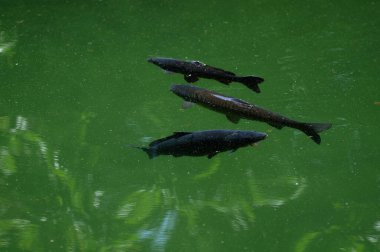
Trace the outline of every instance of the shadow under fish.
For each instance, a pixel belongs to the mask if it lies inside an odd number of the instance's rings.
[[[252,131],[228,130],[206,130],[208,131],[184,132],[175,132],[170,136],[156,140],[150,143],[148,147],[135,147],[141,149],[147,153],[150,159],[154,158],[160,155],[171,155],[175,157],[186,156],[207,156],[209,159],[221,152],[230,151],[234,152],[239,148],[251,145],[266,138],[268,134]]]
[[[288,127],[300,130],[310,137],[315,143],[320,144],[321,140],[319,133],[328,129],[333,125],[326,123],[309,123],[299,122],[288,118],[282,115],[278,114],[236,98],[230,97],[205,89],[190,85],[172,85],[171,91],[185,100],[185,101],[195,103],[212,110],[226,115],[229,120],[234,123],[238,123],[241,118],[265,122],[270,125],[278,129],[285,127]]]
[[[264,79],[260,77],[252,76],[236,76],[236,74],[225,70],[210,66],[198,61],[186,61],[168,58],[158,58],[149,58],[148,62],[152,63],[158,66],[166,71],[184,74],[184,79],[189,83],[193,83],[197,81],[201,78],[213,79],[227,85],[233,82],[238,82],[243,84],[255,92],[259,93],[261,92],[258,84],[264,81]]]

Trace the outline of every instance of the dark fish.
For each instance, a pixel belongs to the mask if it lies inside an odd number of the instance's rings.
[[[224,152],[230,150],[234,152],[239,148],[251,145],[266,138],[267,135],[264,133],[252,131],[226,130],[206,130],[208,131],[185,132],[174,132],[173,135],[163,138],[151,142],[147,148],[143,147],[136,147],[145,151],[148,155],[150,159],[160,155],[173,155],[174,157],[187,156],[203,156],[207,155],[209,159],[221,152]]]
[[[259,90],[258,84],[264,81],[264,79],[259,77],[251,76],[240,77],[231,72],[210,66],[198,61],[186,61],[174,59],[166,58],[149,58],[148,61],[158,66],[167,71],[172,72],[184,74],[184,79],[189,83],[197,82],[199,78],[213,79],[227,85],[232,82],[239,82],[243,84],[255,92],[260,93],[260,88]]]
[[[257,106],[236,98],[226,96],[209,90],[189,85],[173,85],[170,90],[185,100],[185,101],[197,103],[207,108],[226,115],[226,116],[231,122],[236,123],[242,118],[265,122],[274,127],[280,129],[285,126],[297,129],[302,131],[318,144],[322,141],[318,133],[319,133],[330,128],[332,124],[326,123],[309,123],[299,122]]]

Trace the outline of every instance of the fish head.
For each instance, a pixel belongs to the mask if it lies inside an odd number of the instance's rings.
[[[228,140],[237,144],[242,145],[246,145],[253,144],[260,141],[265,139],[267,136],[267,134],[265,133],[253,131],[236,131],[227,137],[227,141]]]
[[[173,66],[177,63],[177,60],[168,58],[154,57],[152,58],[148,58],[147,61],[156,65],[164,69],[168,67]]]
[[[186,101],[190,101],[190,102],[194,100],[195,95],[198,88],[192,85],[183,84],[179,84],[179,85],[176,84],[171,86],[170,91],[171,91],[178,96],[182,98]]]

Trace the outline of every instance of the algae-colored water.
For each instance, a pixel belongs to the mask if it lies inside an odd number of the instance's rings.
[[[0,251],[337,251],[380,251],[380,203],[379,138],[380,110],[379,66],[380,58],[380,2],[374,1],[150,1],[1,1],[0,6]],[[319,146],[297,130],[286,128],[279,130],[260,122],[242,120],[237,124],[230,123],[223,115],[196,106],[187,110],[180,109],[182,100],[168,91],[172,83],[184,83],[182,75],[166,75],[157,67],[145,61],[150,56],[159,56],[197,60],[244,75],[254,74],[265,78],[259,95],[236,83],[226,86],[212,80],[201,80],[196,85],[245,100],[301,121],[333,123],[333,128],[321,134],[322,142]],[[253,148],[243,148],[233,153],[221,153],[210,160],[206,158],[161,156],[151,161],[142,150],[127,147],[128,144],[146,146],[152,140],[170,135],[175,131],[194,131],[208,129],[238,129],[264,131],[270,136]]]

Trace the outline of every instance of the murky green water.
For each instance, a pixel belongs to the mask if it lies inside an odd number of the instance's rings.
[[[380,55],[380,3],[376,1],[240,1],[101,1],[10,1],[0,0],[0,251],[336,251],[380,251],[380,200],[379,141],[380,105],[379,71]],[[256,74],[265,78],[261,94],[256,94],[238,84],[225,86],[211,80],[199,81],[200,86],[249,101],[298,120],[333,123],[333,128],[321,134],[322,144],[318,146],[296,130],[286,128],[278,130],[262,123],[244,120],[235,126],[223,116],[199,107],[181,110],[181,99],[167,91],[172,83],[185,83],[180,75],[166,75],[158,68],[145,61],[150,55],[198,60],[242,74]],[[127,148],[127,144],[146,146],[152,140],[169,135],[174,131],[193,131],[208,129],[238,129],[264,131],[270,136],[254,148],[243,148],[234,153],[218,154],[214,159],[164,156],[151,160],[139,149]]]

